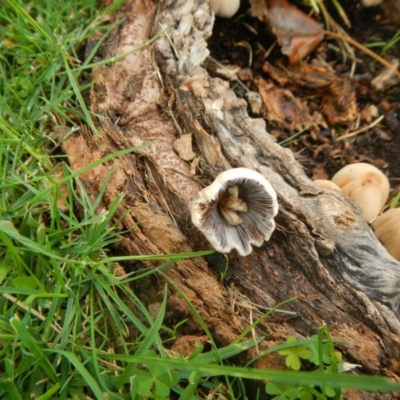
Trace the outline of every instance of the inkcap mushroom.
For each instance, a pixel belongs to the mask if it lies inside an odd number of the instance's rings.
[[[376,236],[386,249],[391,256],[400,261],[400,208],[394,208],[396,209],[391,209],[385,212],[381,215],[376,218],[372,225]]]
[[[263,242],[269,240],[271,235],[275,228],[274,218],[278,211],[278,205],[276,192],[265,178],[258,172],[244,168],[234,168],[226,171],[218,175],[213,183],[199,192],[198,198],[190,203],[189,207],[193,224],[202,232],[217,251],[227,253],[235,248],[242,257],[250,254],[252,250],[252,245],[261,246]]]
[[[380,212],[388,199],[390,188],[389,182],[386,176],[377,168],[371,164],[363,163],[355,163],[346,166],[336,173],[331,180],[340,187],[344,194],[352,198],[358,203],[362,210],[364,218],[368,221],[372,221]]]
[[[211,7],[214,12],[216,16],[224,18],[230,18],[238,11],[240,4],[240,0],[211,0],[210,3]]]

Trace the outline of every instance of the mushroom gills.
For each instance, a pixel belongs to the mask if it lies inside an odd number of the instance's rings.
[[[189,207],[193,224],[201,231],[216,250],[227,254],[235,248],[240,256],[246,256],[252,252],[252,246],[261,246],[264,241],[269,240],[275,228],[274,218],[278,212],[277,194],[268,181],[258,172],[245,168],[235,168],[223,172],[217,176],[212,184],[204,188],[199,192],[198,197],[189,203]]]

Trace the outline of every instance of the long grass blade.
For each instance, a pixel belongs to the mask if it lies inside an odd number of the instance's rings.
[[[16,316],[11,319],[10,323],[13,328],[18,335],[25,349],[33,355],[37,364],[45,373],[51,380],[55,384],[59,382],[56,371],[44,352],[44,349],[39,346],[37,341],[24,325],[20,319]]]

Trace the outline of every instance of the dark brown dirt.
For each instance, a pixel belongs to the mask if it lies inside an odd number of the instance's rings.
[[[369,162],[380,168],[388,175],[392,189],[392,196],[398,192],[400,184],[400,82],[381,92],[375,91],[371,84],[372,79],[383,69],[382,65],[361,51],[355,48],[355,54],[358,60],[354,75],[350,78],[355,92],[358,112],[361,118],[359,128],[366,126],[372,121],[365,121],[365,110],[372,105],[376,107],[379,115],[386,116],[379,124],[352,138],[341,140],[335,140],[342,135],[356,130],[354,125],[338,125],[321,127],[319,132],[305,133],[285,145],[292,149],[310,178],[329,178],[344,165],[354,162]],[[231,84],[239,97],[244,97],[247,89],[258,92],[258,78],[271,79],[261,68],[267,59],[270,64],[288,66],[287,58],[281,54],[279,46],[275,46],[266,58],[266,51],[276,42],[265,23],[245,15],[250,5],[245,0],[235,18],[229,20],[217,19],[214,28],[214,33],[209,42],[211,56],[221,64],[240,67],[239,77],[246,87],[232,79]],[[351,23],[351,28],[346,28],[340,17],[332,7],[328,9],[334,20],[339,23],[352,38],[363,44],[387,42],[400,27],[386,19],[383,10],[378,8],[370,9],[361,8],[360,2],[340,0],[342,5]],[[351,59],[343,60],[342,54],[335,49],[338,45],[337,41],[325,38],[321,44],[305,62],[312,64],[317,57],[321,57],[333,68],[339,78],[348,77],[351,69]],[[284,129],[267,121],[268,130],[276,137],[278,142],[288,138],[295,133]],[[318,111],[321,104],[312,100],[310,93],[295,93],[313,111]],[[400,46],[397,42],[382,56],[388,60],[400,57]],[[215,64],[209,63],[209,72],[214,76],[218,75]],[[375,47],[374,51],[379,53],[381,48]],[[325,2],[328,6],[332,2]]]

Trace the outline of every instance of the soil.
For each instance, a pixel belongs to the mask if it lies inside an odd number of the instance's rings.
[[[352,121],[345,124],[332,124],[324,117],[324,123],[318,127],[302,134],[292,140],[288,139],[297,131],[270,120],[265,110],[261,115],[253,115],[249,105],[249,113],[253,116],[263,116],[267,123],[267,130],[276,137],[277,141],[288,140],[285,146],[291,149],[309,177],[315,179],[328,179],[344,165],[355,162],[368,162],[383,170],[389,177],[392,190],[391,198],[399,192],[400,186],[400,85],[399,80],[382,91],[376,91],[370,83],[384,68],[381,64],[356,48],[355,53],[357,61],[355,70],[350,79],[352,90],[355,95],[357,111]],[[225,66],[237,66],[239,80],[231,79],[231,85],[239,97],[245,97],[247,91],[259,92],[260,79],[279,85],[263,68],[266,61],[273,66],[279,66],[284,69],[289,68],[287,57],[282,54],[278,45],[274,46],[275,38],[265,23],[245,14],[250,5],[245,0],[235,18],[228,20],[217,18],[214,27],[214,32],[209,41],[210,56]],[[358,1],[347,1],[341,0],[341,4],[352,26],[347,28],[330,2],[325,2],[332,17],[346,31],[349,36],[362,44],[388,42],[399,28],[398,24],[389,21],[381,8],[363,8]],[[321,44],[304,62],[308,64],[319,63],[321,59],[332,67],[337,77],[345,79],[351,75],[352,60],[343,56],[338,50],[339,42],[325,37]],[[317,111],[317,115],[321,116],[321,102],[305,87],[292,89],[293,95],[312,112]],[[382,55],[388,61],[400,57],[400,46],[398,42]],[[341,136],[365,127],[365,131],[348,139],[338,140]],[[214,76],[221,75],[215,63],[210,62],[208,66],[209,73]],[[380,115],[385,116],[375,127],[366,128]],[[273,46],[272,51],[266,56],[267,51]],[[311,10],[303,7],[305,13]],[[381,48],[374,48],[378,54]],[[318,15],[312,18],[321,19]]]

